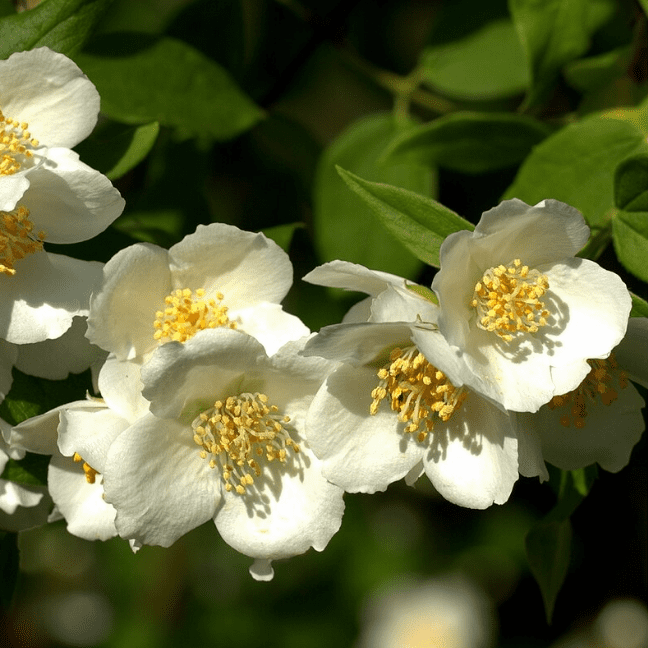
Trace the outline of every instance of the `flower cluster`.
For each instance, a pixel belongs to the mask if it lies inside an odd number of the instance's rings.
[[[93,366],[97,396],[69,403],[12,427],[3,423],[3,462],[28,452],[49,455],[48,490],[54,504],[48,519],[65,518],[69,532],[87,539],[125,538],[136,551],[144,545],[169,546],[187,532],[211,519],[224,542],[253,559],[251,574],[262,581],[273,577],[272,561],[314,549],[322,551],[341,525],[345,493],[381,491],[400,478],[413,485],[424,473],[445,500],[479,510],[508,500],[519,476],[548,478],[545,461],[569,471],[597,462],[610,472],[622,469],[643,430],[642,399],[629,380],[648,385],[646,319],[629,319],[632,299],[619,276],[577,255],[590,233],[579,211],[550,199],[533,206],[512,199],[485,213],[474,230],[448,235],[440,250],[440,268],[430,288],[340,260],[323,265],[303,277],[309,282],[368,294],[341,322],[314,333],[280,305],[293,281],[289,256],[268,237],[221,223],[202,225],[167,250],[149,243],[131,244],[104,265],[46,253],[43,244],[73,242],[94,236],[119,216],[124,202],[106,178],[83,164],[69,148],[87,136],[96,121],[99,101],[95,88],[72,61],[43,47],[0,62],[0,223],[0,280],[6,292],[0,316],[0,393],[3,399],[11,386],[11,367],[52,379]],[[18,507],[45,510],[43,492],[21,491],[11,482],[0,482],[2,511],[11,515]]]

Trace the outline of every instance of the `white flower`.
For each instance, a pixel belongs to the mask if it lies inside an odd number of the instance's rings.
[[[47,511],[51,503],[44,487],[19,484],[7,479],[0,479],[0,530],[17,531],[44,524],[47,518]],[[9,459],[22,460],[26,451],[10,447],[7,441],[12,427],[5,421],[0,418],[0,476],[4,472]]]
[[[590,360],[591,370],[581,384],[574,390],[554,397],[535,414],[522,413],[518,415],[520,433],[539,444],[544,459],[553,465],[564,470],[574,470],[596,463],[606,470],[616,473],[628,464],[632,449],[639,440],[645,428],[643,413],[644,401],[629,379],[648,387],[648,320],[644,318],[631,318],[624,338],[607,359]]]
[[[452,378],[473,388],[512,411],[536,411],[557,394],[577,387],[590,370],[587,359],[605,358],[624,336],[631,305],[629,293],[620,278],[591,261],[574,257],[587,240],[590,231],[578,211],[558,201],[546,200],[533,207],[513,198],[484,213],[474,232],[461,231],[447,237],[440,249],[441,268],[432,284],[441,308],[438,326],[464,367]],[[559,385],[552,379],[560,373]]]
[[[507,501],[518,475],[517,437],[512,422],[508,415],[475,392],[448,380],[448,370],[456,368],[458,360],[434,325],[439,315],[438,307],[409,288],[399,287],[388,280],[385,289],[371,301],[369,323],[346,323],[325,327],[308,342],[303,353],[336,360],[344,363],[329,375],[313,400],[306,422],[306,436],[315,454],[321,461],[323,476],[349,492],[375,492],[404,477],[411,485],[424,471],[437,490],[449,501],[471,508],[482,508]],[[343,281],[346,288],[353,288],[352,268],[348,266]],[[366,269],[362,269],[356,289],[363,290],[366,285]],[[417,346],[424,337],[429,353],[424,357]],[[309,275],[309,281],[320,281],[317,269]],[[334,281],[328,267],[326,281]]]
[[[112,353],[119,360],[146,361],[159,345],[171,341],[184,342],[203,329],[218,327],[234,328],[247,332],[261,341],[268,353],[272,353],[286,342],[308,334],[308,330],[299,319],[283,311],[279,303],[287,293],[292,283],[292,267],[288,257],[275,243],[259,233],[244,232],[233,226],[218,223],[207,226],[199,225],[196,231],[168,250],[149,244],[136,244],[119,252],[105,265],[103,287],[92,297],[90,315],[88,319],[88,338],[94,343]]]
[[[202,332],[183,344],[170,343],[159,348],[142,370],[145,397],[151,401],[150,412],[119,435],[110,447],[104,474],[105,497],[117,510],[116,526],[121,536],[140,543],[168,546],[189,531],[212,518],[224,541],[240,552],[257,559],[250,572],[255,578],[265,580],[272,577],[271,561],[305,552],[311,546],[321,551],[340,526],[343,507],[342,490],[326,481],[319,472],[320,464],[303,439],[303,424],[307,408],[331,363],[318,359],[309,359],[296,355],[301,343],[290,343],[269,358],[260,343],[249,335],[225,328]]]
[[[70,150],[90,133],[96,122],[99,108],[99,96],[93,85],[70,59],[47,48],[13,54],[9,59],[0,62],[0,296],[0,337],[17,344],[33,343],[59,337],[70,325],[74,316],[87,315],[89,295],[100,275],[99,265],[44,252],[43,243],[74,243],[94,237],[116,219],[123,210],[124,201],[106,177],[81,162],[78,155]]]

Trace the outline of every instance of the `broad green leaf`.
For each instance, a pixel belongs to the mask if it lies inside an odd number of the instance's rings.
[[[439,267],[439,249],[444,239],[451,233],[465,229],[473,230],[474,226],[451,210],[431,199],[408,190],[380,183],[369,182],[339,167],[338,172],[347,184],[369,207],[394,237],[422,261],[432,266]]]
[[[142,211],[136,210],[123,215],[113,223],[113,227],[136,240],[148,242],[168,248],[182,238],[184,222],[184,216],[181,210],[170,208],[168,209],[155,209],[148,211]]]
[[[396,159],[407,154],[409,160],[433,166],[441,166],[465,173],[481,173],[511,166],[521,162],[533,148],[550,134],[551,129],[533,118],[517,114],[460,112],[434,120],[424,125],[413,128],[397,136],[384,153],[384,157]]]
[[[78,64],[96,85],[102,100],[102,112],[112,119],[129,124],[140,124],[156,121],[163,125],[172,127],[189,136],[222,140],[230,139],[250,128],[263,117],[263,111],[245,95],[222,67],[185,43],[171,38],[158,38],[139,33],[105,34],[93,42],[92,48],[77,57]]]
[[[527,59],[531,84],[525,103],[527,107],[533,107],[544,100],[551,90],[557,80],[563,65],[583,55],[589,47],[589,39],[588,0],[509,0],[510,12]]]
[[[533,526],[527,536],[525,542],[528,560],[531,571],[540,587],[543,599],[547,621],[551,622],[556,599],[567,574],[570,558],[572,533],[569,519],[560,521],[541,522]]]
[[[648,211],[648,153],[643,155],[633,157],[623,161],[619,166],[615,175],[615,204],[619,209],[631,212],[642,211]]]
[[[503,199],[516,197],[532,205],[546,198],[558,199],[579,209],[592,227],[596,229],[603,228],[614,205],[614,177],[617,166],[628,157],[643,152],[648,154],[648,144],[645,136],[632,122],[592,115],[578,123],[567,126],[542,142],[533,150],[520,169],[513,183],[504,194]]]
[[[639,0],[639,3],[643,9],[644,13],[648,16],[648,0]]]
[[[19,572],[19,552],[17,542],[17,533],[12,533],[0,531],[0,606],[5,610],[9,609],[17,581]]]
[[[631,57],[631,49],[628,45],[598,55],[573,61],[566,66],[563,72],[566,80],[571,86],[582,92],[591,91],[607,84],[622,76],[627,74],[627,67]]]
[[[314,189],[314,214],[315,246],[323,261],[342,259],[399,275],[412,278],[417,275],[421,267],[420,261],[392,237],[376,219],[370,207],[353,196],[338,175],[335,166],[339,165],[372,181],[385,182],[425,194],[431,193],[432,174],[427,168],[409,163],[396,163],[378,164],[377,160],[387,144],[398,131],[392,114],[371,115],[354,123],[341,134],[324,152],[317,167]]]
[[[424,82],[439,91],[458,99],[473,100],[483,100],[509,96],[524,92],[528,85],[529,77],[521,45],[511,19],[499,19],[490,22],[471,34],[459,40],[424,50],[420,63],[424,74]]]
[[[632,300],[632,308],[630,316],[633,317],[648,317],[648,302],[634,293],[630,292]]]
[[[0,478],[26,485],[47,485],[47,476],[50,457],[46,455],[42,455],[31,453],[26,453],[25,457],[19,461],[9,459]]]
[[[31,10],[2,18],[0,22],[0,59],[4,59],[14,52],[45,46],[67,55],[72,55],[79,51],[109,7],[113,0],[47,0]]]
[[[266,228],[262,230],[265,235],[279,245],[284,251],[288,252],[294,234],[297,229],[304,228],[304,224],[300,222],[296,222],[294,223],[284,224]]]
[[[644,281],[648,282],[648,266],[646,262],[648,258],[648,211],[638,212],[629,212],[620,210],[615,215],[612,221],[612,228],[614,248],[620,262],[633,274]]]
[[[85,163],[105,174],[109,179],[114,180],[120,178],[142,161],[148,154],[155,143],[159,132],[159,124],[155,122],[138,126],[131,126],[110,122],[102,126],[98,127],[88,138],[75,148]]]

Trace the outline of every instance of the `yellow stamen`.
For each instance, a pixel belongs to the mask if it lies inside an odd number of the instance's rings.
[[[561,409],[560,423],[565,427],[573,426],[578,429],[584,428],[586,424],[587,410],[588,404],[594,404],[600,401],[607,406],[618,399],[618,393],[611,383],[616,379],[617,384],[620,389],[624,389],[628,385],[626,372],[618,369],[618,365],[612,353],[606,360],[592,359],[588,361],[592,369],[577,389],[565,394],[553,397],[548,405],[551,410]]]
[[[221,327],[236,328],[236,322],[230,321],[227,315],[228,308],[221,303],[224,297],[222,293],[216,293],[215,298],[205,299],[206,291],[202,288],[195,291],[185,288],[174,291],[165,298],[165,309],[156,312],[155,329],[154,338],[162,343],[170,341],[185,342],[192,337],[200,330]]]
[[[79,454],[75,452],[73,456],[73,460],[78,463],[83,462],[83,469],[87,483],[94,484],[96,480],[96,476],[100,473],[89,465]]]
[[[37,139],[32,138],[27,123],[5,117],[0,109],[0,176],[7,175],[11,175],[21,170],[27,159],[33,157],[32,149],[38,147],[39,143]]]
[[[14,266],[15,262],[29,254],[43,250],[43,241],[46,235],[43,231],[33,233],[33,224],[29,217],[29,211],[24,207],[20,206],[11,212],[0,212],[0,273],[12,276],[16,274]]]
[[[514,334],[519,332],[536,333],[539,328],[546,325],[549,314],[541,298],[549,288],[548,278],[537,270],[522,264],[521,259],[515,259],[510,264],[489,268],[484,274],[482,278],[475,286],[473,297],[470,303],[477,313],[477,326],[484,330],[495,333],[506,342],[512,341]]]
[[[229,397],[223,401],[216,401],[213,406],[200,414],[192,423],[193,439],[196,444],[201,447],[200,457],[209,460],[209,465],[212,469],[220,465],[226,491],[245,495],[248,489],[262,473],[260,463],[264,457],[267,462],[275,461],[286,463],[288,449],[295,453],[300,451],[299,445],[294,442],[284,424],[290,421],[289,417],[280,415],[276,406],[267,404],[268,398],[266,394],[258,393],[245,393]]]
[[[416,433],[418,441],[423,441],[433,429],[435,422],[435,416],[442,421],[448,421],[466,397],[466,393],[460,388],[456,388],[443,373],[428,362],[414,345],[405,349],[395,348],[390,355],[390,360],[376,373],[380,379],[378,386],[371,393],[373,400],[369,410],[372,415],[376,414],[383,399],[389,398],[391,409],[397,412],[400,422],[408,423],[403,430],[407,433]]]

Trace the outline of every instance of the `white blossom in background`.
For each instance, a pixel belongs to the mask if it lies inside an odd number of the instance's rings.
[[[398,282],[387,281],[383,291],[370,301],[368,322],[346,323],[325,327],[307,343],[303,354],[331,359],[343,363],[329,375],[313,400],[306,422],[306,436],[315,454],[322,462],[323,476],[349,492],[375,492],[404,477],[410,485],[425,472],[437,490],[451,502],[471,508],[484,508],[507,501],[518,475],[518,442],[512,419],[504,412],[472,390],[449,380],[448,373],[458,361],[435,326],[440,312],[435,304],[421,296],[417,286],[408,286],[403,279]],[[341,280],[347,289],[365,290],[367,270],[358,266],[359,281],[353,286],[353,269],[347,265]],[[319,283],[319,268],[307,275],[307,280]],[[324,277],[330,286],[336,280],[327,266]],[[425,337],[429,355],[421,354],[418,344]]]
[[[462,365],[460,372],[453,377],[510,410],[535,412],[555,395],[577,388],[590,370],[589,359],[605,359],[624,336],[631,305],[629,292],[620,278],[591,261],[574,256],[588,240],[589,229],[580,213],[566,204],[553,200],[545,200],[533,207],[513,198],[484,213],[474,231],[460,231],[448,236],[440,248],[440,269],[432,283],[441,307],[438,325]],[[428,355],[424,340],[419,348]]]
[[[105,266],[103,285],[92,297],[90,315],[88,319],[88,339],[109,352],[119,361],[132,360],[141,364],[148,359],[159,345],[172,341],[185,342],[199,331],[218,327],[233,328],[246,332],[260,340],[269,354],[273,353],[285,343],[308,334],[308,330],[298,318],[283,311],[280,303],[292,285],[292,266],[287,255],[280,247],[260,233],[245,232],[233,226],[218,223],[205,226],[199,225],[195,232],[167,250],[154,245],[142,243],[131,246],[117,253]]]
[[[630,318],[625,337],[607,359],[590,360],[590,372],[577,388],[569,392],[561,392],[535,414],[524,413],[518,414],[519,433],[540,446],[544,460],[563,470],[576,470],[596,463],[609,472],[617,472],[627,465],[633,448],[639,440],[645,428],[643,412],[644,401],[630,380],[648,388],[648,318]]]
[[[311,547],[321,552],[339,527],[344,507],[342,490],[322,477],[319,462],[304,439],[303,428],[308,405],[333,363],[317,358],[304,358],[297,354],[304,342],[289,343],[269,358],[259,341],[243,332],[220,327],[193,337],[185,343],[168,343],[159,348],[142,370],[145,397],[151,401],[150,412],[122,432],[111,444],[104,470],[105,499],[117,509],[116,526],[121,536],[142,544],[169,546],[190,530],[212,519],[223,539],[236,550],[255,559],[251,572],[258,581],[272,579],[271,561],[302,553]]]
[[[99,96],[94,86],[70,59],[47,48],[16,53],[0,63],[0,297],[0,337],[16,344],[34,343],[59,337],[69,328],[74,317],[87,315],[89,294],[96,288],[101,275],[101,265],[45,252],[43,243],[74,243],[92,238],[103,230],[121,214],[125,203],[119,193],[105,176],[81,162],[78,155],[70,149],[88,136],[96,123],[99,110]]]

